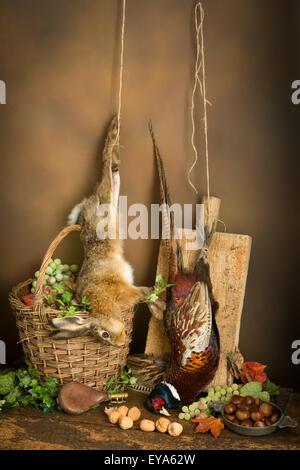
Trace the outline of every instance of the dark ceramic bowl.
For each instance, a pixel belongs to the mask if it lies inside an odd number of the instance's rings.
[[[279,406],[271,402],[265,402],[270,404],[273,408],[280,416],[277,422],[269,426],[263,427],[262,428],[256,427],[248,427],[237,424],[230,421],[224,416],[224,406],[229,402],[211,402],[210,405],[215,411],[220,412],[223,418],[225,425],[232,431],[242,435],[258,437],[259,436],[268,435],[272,433],[278,429],[286,428],[287,427],[292,428],[296,428],[298,425],[297,421],[289,416],[283,414],[283,413]]]

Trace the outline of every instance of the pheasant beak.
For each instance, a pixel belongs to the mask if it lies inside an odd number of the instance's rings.
[[[170,413],[165,409],[167,408],[162,407],[159,412],[161,414],[165,416],[170,416]]]

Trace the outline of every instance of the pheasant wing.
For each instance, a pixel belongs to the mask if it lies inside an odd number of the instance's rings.
[[[193,287],[183,303],[174,313],[171,320],[171,341],[174,357],[179,366],[183,367],[187,364],[187,359],[191,357],[192,352],[199,353],[206,349],[210,340],[212,325],[212,309],[207,284],[203,282],[197,282]]]

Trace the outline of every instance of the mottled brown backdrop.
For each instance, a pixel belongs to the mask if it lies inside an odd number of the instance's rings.
[[[291,82],[299,78],[299,2],[272,0],[205,0],[205,40],[208,98],[213,104],[209,111],[209,146],[212,193],[222,198],[221,216],[229,232],[249,234],[254,237],[241,332],[240,346],[247,359],[267,363],[270,377],[283,385],[299,387],[299,366],[293,366],[290,359],[292,340],[300,338],[296,280],[298,272],[296,226],[297,217],[296,192],[297,187],[296,160],[299,154],[296,136],[300,108],[291,104]],[[0,78],[7,84],[7,104],[0,107],[1,205],[0,257],[1,299],[0,338],[6,342],[9,363],[20,354],[15,325],[6,297],[11,286],[27,278],[38,268],[45,249],[64,224],[69,210],[91,190],[99,174],[104,130],[117,106],[119,45],[121,1],[115,0],[0,0]],[[196,203],[197,198],[187,183],[186,173],[193,159],[191,144],[190,103],[195,53],[193,18],[194,0],[127,0],[127,11],[122,121],[122,194],[127,195],[129,204],[137,202],[148,205],[158,201],[158,188],[147,122],[151,116],[165,163],[171,195],[174,203]],[[154,279],[158,242],[149,240],[128,240],[125,245],[127,258],[134,266],[136,283],[152,285]],[[140,309],[136,316],[132,352],[143,352],[148,320],[146,309]],[[81,252],[77,234],[69,236],[57,253],[67,262],[80,262]],[[205,193],[204,162],[202,156],[192,176],[201,192]]]

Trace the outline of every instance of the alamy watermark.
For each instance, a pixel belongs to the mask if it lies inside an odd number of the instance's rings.
[[[119,208],[112,204],[100,204],[97,209],[96,215],[99,219],[96,230],[99,239],[125,239],[129,238],[134,240],[139,239],[160,239],[160,214],[162,219],[162,231],[161,239],[168,239],[172,237],[179,240],[184,236],[187,241],[186,246],[186,250],[198,250],[202,248],[205,240],[204,225],[204,204],[196,204],[195,209],[195,230],[192,230],[193,224],[193,204],[184,204],[183,207],[179,204],[173,204],[171,207],[166,204],[151,204],[150,219],[149,225],[149,212],[147,206],[138,203],[128,206],[127,201],[127,196],[119,196]],[[171,232],[171,225],[175,226],[173,234]],[[128,222],[128,217],[134,217],[129,223]],[[173,220],[173,224],[171,224],[171,216]]]
[[[292,103],[295,105],[298,105],[300,102],[300,80],[294,80],[292,83],[291,88],[296,91],[294,91],[291,96]]]
[[[294,340],[291,346],[291,348],[295,350],[292,354],[291,359],[292,363],[295,365],[299,365],[300,363],[300,340]]]
[[[6,85],[4,81],[2,80],[0,80],[0,104],[6,104]]]
[[[4,341],[0,340],[0,364],[6,364],[6,345]]]

